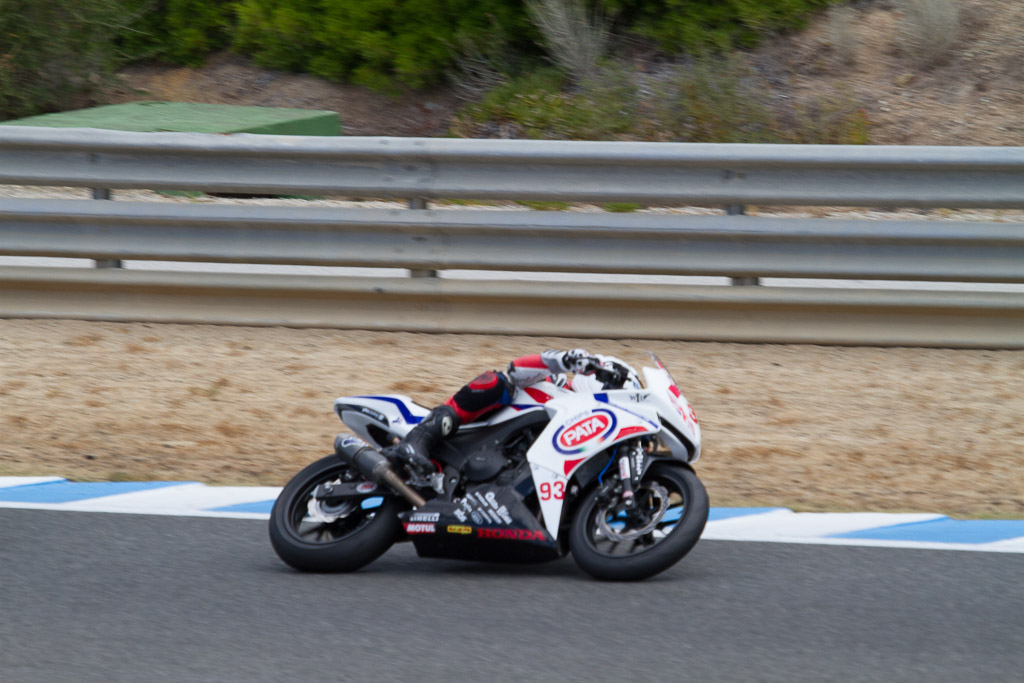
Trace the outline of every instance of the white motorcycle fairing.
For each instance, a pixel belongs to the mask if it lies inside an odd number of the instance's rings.
[[[544,563],[571,555],[581,570],[601,580],[636,581],[666,570],[683,558],[699,540],[710,513],[707,491],[689,464],[700,456],[700,427],[687,400],[657,356],[641,373],[612,356],[585,356],[576,351],[567,354],[578,371],[571,381],[561,372],[536,383],[533,372],[519,374],[502,401],[515,401],[438,438],[430,409],[399,393],[336,398],[333,409],[349,429],[335,437],[333,452],[307,465],[284,486],[270,513],[270,543],[283,562],[302,572],[353,572],[378,558],[394,543],[410,542],[419,557],[510,563]],[[421,444],[433,466],[393,448],[419,424],[424,432]]]
[[[572,475],[583,463],[623,441],[641,436],[657,434],[661,429],[656,410],[638,404],[627,409],[607,400],[607,395],[623,393],[631,394],[646,393],[645,389],[590,395],[568,394],[552,400],[544,405],[551,415],[551,420],[527,452],[527,456],[541,508],[544,526],[552,537],[557,539],[561,520],[564,501]]]
[[[356,396],[340,397],[334,401],[334,409],[339,418],[361,438],[382,448],[390,445],[393,439],[402,437],[416,424],[423,420],[428,413],[428,409],[415,403],[410,397],[402,395],[377,395],[373,396]]]
[[[339,418],[359,436],[370,443],[375,443],[382,448],[391,445],[393,440],[402,438],[429,413],[429,409],[417,403],[408,396],[393,394],[340,397],[334,401],[334,409]],[[460,433],[497,424],[513,419],[528,410],[540,409],[543,404],[525,393],[517,403],[500,408],[485,420],[477,421],[461,426]],[[548,385],[556,390],[555,385]]]
[[[516,403],[497,410],[488,419],[463,425],[459,433],[490,427],[517,417],[527,411],[545,410],[551,419],[526,452],[545,527],[553,539],[557,539],[562,520],[564,501],[575,472],[590,459],[602,453],[609,453],[609,466],[616,455],[616,444],[641,436],[655,436],[674,458],[693,464],[700,456],[700,428],[693,410],[666,369],[656,360],[659,368],[642,368],[647,387],[603,391],[586,377],[578,377],[570,388],[544,381],[517,391]],[[382,448],[391,445],[404,436],[429,413],[429,409],[416,403],[406,395],[341,396],[333,404],[340,419],[363,439]]]

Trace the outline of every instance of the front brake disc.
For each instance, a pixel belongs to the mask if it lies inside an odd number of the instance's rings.
[[[650,533],[655,530],[664,517],[669,505],[669,495],[668,490],[657,484],[650,484],[647,488],[653,497],[658,498],[659,506],[652,516],[650,521],[642,527],[635,529],[624,529],[618,532],[610,527],[607,520],[608,512],[607,508],[599,510],[598,521],[598,527],[604,536],[613,541],[628,541],[637,539]]]

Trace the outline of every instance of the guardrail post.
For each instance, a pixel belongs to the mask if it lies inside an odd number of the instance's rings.
[[[123,264],[121,260],[117,259],[99,259],[94,261],[95,268],[122,268]],[[92,188],[92,198],[95,200],[112,200],[112,194],[110,188]]]
[[[438,275],[437,270],[429,269],[410,269],[410,277],[437,277]],[[427,201],[425,198],[417,197],[409,200],[408,205],[409,209],[414,210],[427,210]]]
[[[760,278],[756,277],[730,277],[732,286],[755,286],[760,285]],[[739,204],[726,205],[726,211],[727,215],[745,215],[745,205]]]

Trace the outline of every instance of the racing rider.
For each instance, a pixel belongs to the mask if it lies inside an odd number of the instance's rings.
[[[578,348],[567,351],[547,350],[541,353],[517,358],[509,363],[506,373],[491,371],[483,373],[461,388],[443,404],[435,408],[405,436],[402,442],[384,451],[390,457],[394,457],[421,474],[435,471],[430,456],[439,443],[457,432],[461,424],[469,423],[499,408],[510,404],[520,389],[552,377],[564,386],[566,378],[557,376],[571,371],[579,375],[592,375],[607,388],[619,388],[628,380],[638,382],[635,372],[627,365],[610,356],[593,356],[584,349]]]

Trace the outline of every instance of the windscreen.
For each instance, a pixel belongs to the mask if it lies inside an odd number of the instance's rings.
[[[656,354],[650,351],[648,351],[649,356],[651,357],[657,368],[665,372],[668,376],[671,384],[676,385],[675,381],[670,372],[664,365]]]

